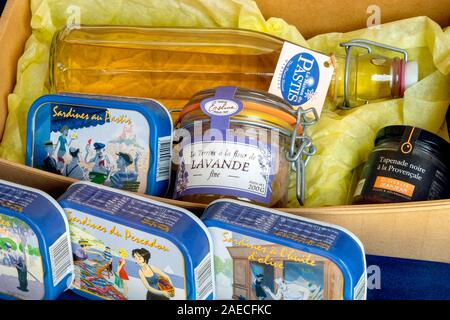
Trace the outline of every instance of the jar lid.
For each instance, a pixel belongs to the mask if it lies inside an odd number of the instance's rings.
[[[252,90],[237,87],[235,94],[235,98],[239,99],[246,102],[245,109],[248,110],[253,110],[263,112],[279,118],[294,127],[296,123],[296,111],[281,98],[267,92],[259,90]],[[183,109],[180,113],[180,119],[190,112],[200,108],[200,102],[205,99],[214,96],[217,88],[200,91],[193,96],[193,97]]]
[[[383,141],[387,139],[393,139],[395,140],[400,139],[406,135],[410,134],[414,131],[416,131],[415,142],[419,142],[426,146],[429,151],[435,154],[439,157],[443,159],[450,165],[450,144],[444,139],[437,135],[426,130],[410,126],[398,125],[393,126],[389,126],[384,128],[379,131],[375,140],[375,145],[377,145]]]

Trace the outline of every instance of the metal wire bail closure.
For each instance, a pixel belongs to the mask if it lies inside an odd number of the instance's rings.
[[[306,192],[305,171],[306,166],[310,158],[315,154],[316,149],[311,138],[306,135],[306,129],[318,122],[319,118],[318,114],[315,108],[311,108],[304,110],[300,107],[297,111],[297,118],[295,127],[292,135],[291,136],[290,148],[286,155],[286,159],[293,164],[292,165],[293,170],[296,171],[296,196],[301,206],[303,206]]]
[[[353,47],[357,47],[366,49],[370,55],[372,52],[372,48],[376,47],[396,52],[403,54],[405,63],[408,61],[408,53],[406,50],[376,42],[368,40],[360,39],[356,39],[340,44],[340,46],[345,48],[346,52],[346,57],[344,79],[344,101],[342,106],[339,107],[342,109],[351,109],[348,91],[350,67],[351,53]]]

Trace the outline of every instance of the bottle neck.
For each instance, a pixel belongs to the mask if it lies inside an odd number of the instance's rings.
[[[328,93],[328,97],[332,99],[336,105],[343,104],[345,96],[345,80],[346,68],[348,68],[347,89],[348,97],[351,107],[369,103],[376,100],[398,98],[403,97],[405,89],[405,70],[406,64],[404,60],[399,58],[390,58],[378,55],[370,54],[365,55],[353,56],[349,59],[349,65],[346,67],[346,56],[336,56],[336,67]]]

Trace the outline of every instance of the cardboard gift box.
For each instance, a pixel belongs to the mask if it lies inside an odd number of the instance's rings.
[[[287,212],[339,225],[355,233],[365,245],[366,252],[370,254],[450,263],[450,200],[378,205],[366,205],[297,209],[281,209]],[[317,0],[312,2],[287,0],[279,1],[257,0],[258,5],[266,16],[277,16],[298,27],[306,38],[319,34],[336,31],[343,32],[366,27],[373,10],[380,10],[382,23],[393,21],[410,17],[426,15],[443,26],[450,26],[449,0],[430,1],[424,0],[401,0],[397,1],[379,0],[344,1],[332,2],[325,0]],[[0,140],[2,136],[7,115],[7,98],[14,88],[16,80],[17,62],[23,52],[26,41],[31,33],[30,20],[30,0],[9,0],[0,19],[0,111]],[[0,159],[0,178],[40,189],[56,197],[62,194],[74,180],[45,172]],[[164,199],[159,200],[199,212],[204,209],[204,205]],[[310,14],[320,12],[320,15]]]

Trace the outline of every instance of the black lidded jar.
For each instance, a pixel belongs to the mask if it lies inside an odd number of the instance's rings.
[[[378,132],[375,142],[375,147],[364,166],[361,177],[354,193],[353,204],[368,204],[401,202],[445,199],[450,198],[450,144],[439,136],[419,128],[408,126],[388,126]]]

